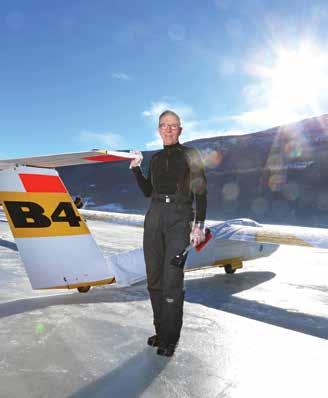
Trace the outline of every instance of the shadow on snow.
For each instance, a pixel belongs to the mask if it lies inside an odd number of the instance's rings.
[[[94,398],[107,397],[115,397],[134,398],[140,396],[146,389],[159,375],[168,363],[169,359],[154,355],[153,350],[149,347],[138,353],[128,360],[126,361],[109,373],[71,395],[69,398],[84,398],[90,397]]]
[[[186,281],[186,301],[201,304],[206,306],[212,308],[284,328],[321,338],[328,339],[328,319],[324,317],[298,312],[291,312],[286,309],[243,298],[233,296],[242,291],[247,290],[259,284],[267,281],[276,275],[271,272],[244,272],[233,276],[229,275],[218,275],[208,278]]]
[[[234,275],[217,275],[209,277],[186,280],[186,302],[201,304],[212,308],[270,324],[328,340],[328,318],[299,312],[291,312],[286,309],[243,298],[233,296],[243,291],[251,289],[260,284],[267,282],[276,275],[271,272],[244,272]],[[24,299],[7,302],[0,304],[0,318],[60,305],[75,305],[84,304],[128,302],[148,300],[148,293],[143,282],[128,288],[114,288],[108,287],[95,289],[86,294],[75,293]]]

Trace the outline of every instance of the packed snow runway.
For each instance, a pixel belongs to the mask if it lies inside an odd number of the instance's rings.
[[[0,347],[0,397],[43,397],[146,397],[222,397],[226,398],[253,397],[327,397],[326,363],[328,356],[328,251],[293,247],[281,247],[270,257],[247,262],[244,268],[231,275],[225,275],[221,269],[205,269],[186,273],[186,294],[184,324],[181,340],[175,356],[170,359],[157,356],[155,349],[146,346],[146,338],[153,333],[150,302],[144,282],[128,288],[118,288],[114,285],[92,288],[87,295],[65,290],[55,291],[32,291],[7,224],[0,219]],[[88,224],[105,256],[141,246],[143,229],[138,227],[89,220]]]

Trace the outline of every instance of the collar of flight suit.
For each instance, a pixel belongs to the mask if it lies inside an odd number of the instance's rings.
[[[168,145],[164,145],[163,148],[165,150],[174,150],[182,146],[181,145],[178,141],[176,144]]]

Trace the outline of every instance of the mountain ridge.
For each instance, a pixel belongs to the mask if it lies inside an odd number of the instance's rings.
[[[208,218],[219,219],[242,217],[255,218],[258,222],[323,227],[328,226],[328,190],[325,186],[328,176],[328,114],[319,116],[253,133],[238,135],[203,138],[183,143],[199,150],[204,161],[208,183]],[[71,194],[90,198],[96,207],[111,204],[120,211],[143,213],[148,208],[149,199],[143,197],[130,170],[128,170],[126,162],[118,162],[114,164],[97,164],[80,167],[74,166],[57,169]],[[147,172],[149,161],[154,151],[144,151],[143,171]]]

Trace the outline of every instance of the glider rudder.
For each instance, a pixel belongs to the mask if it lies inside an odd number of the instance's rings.
[[[56,170],[41,168],[18,166],[13,168],[0,171],[0,200],[3,204],[3,207],[33,289],[68,288],[104,284],[113,282],[113,276],[109,274],[109,269],[103,256],[92,237],[86,224],[79,213]]]

